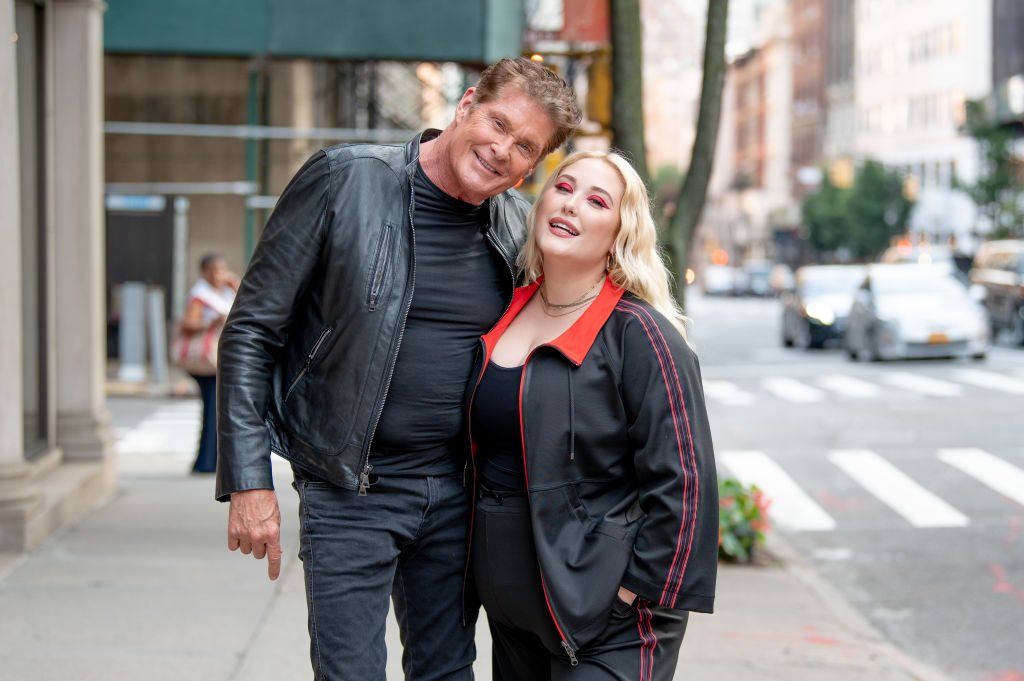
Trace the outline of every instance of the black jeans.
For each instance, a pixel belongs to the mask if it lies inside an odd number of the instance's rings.
[[[389,595],[398,620],[404,649],[402,663],[407,681],[472,680],[475,620],[463,625],[461,601],[468,521],[468,500],[460,479],[455,476],[411,478],[382,477],[373,482],[366,497],[296,472],[295,486],[300,496],[300,554],[305,574],[312,664],[316,681],[385,681],[386,652],[384,639]]]
[[[659,607],[639,598],[631,606],[616,597],[607,625],[598,637],[575,653],[579,664],[574,667],[560,645],[560,639],[544,599],[530,522],[528,502],[522,497],[511,497],[500,501],[484,496],[477,501],[472,553],[473,572],[477,591],[487,613],[492,639],[492,679],[496,681],[672,681],[688,618],[688,612]]]
[[[202,473],[215,473],[217,460],[216,392],[216,376],[191,376],[197,382],[202,400],[202,423],[197,455],[192,467],[193,472]]]

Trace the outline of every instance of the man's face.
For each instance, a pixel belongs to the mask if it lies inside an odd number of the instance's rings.
[[[497,98],[472,108],[474,88],[470,88],[459,103],[453,126],[454,132],[448,151],[448,161],[458,198],[469,203],[480,204],[486,199],[514,186],[532,171],[555,132],[555,127],[548,114],[529,96],[512,86],[502,89]]]

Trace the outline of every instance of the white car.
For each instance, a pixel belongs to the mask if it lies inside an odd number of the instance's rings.
[[[855,294],[848,321],[844,344],[850,359],[867,358],[877,360],[941,357],[969,357],[984,359],[990,344],[990,325],[984,308],[970,293],[967,287],[941,267],[899,264],[877,264],[868,267],[866,278]]]

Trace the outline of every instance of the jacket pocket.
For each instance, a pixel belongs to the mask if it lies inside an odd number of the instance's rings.
[[[371,312],[376,309],[380,295],[387,280],[387,275],[390,268],[391,259],[391,244],[394,228],[390,223],[386,223],[382,230],[375,250],[371,269],[367,284],[366,304]]]
[[[284,402],[287,402],[303,378],[307,375],[314,360],[332,331],[332,327],[326,327],[320,334],[308,353],[307,354],[303,367],[289,385],[284,397]]]

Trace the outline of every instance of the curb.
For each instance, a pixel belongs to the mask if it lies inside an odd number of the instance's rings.
[[[789,543],[776,532],[769,537],[765,549],[775,557],[782,568],[800,581],[820,599],[826,608],[842,626],[876,652],[879,656],[890,660],[917,681],[954,681],[949,676],[907,654],[886,639],[834,586],[818,575],[803,556]]]

